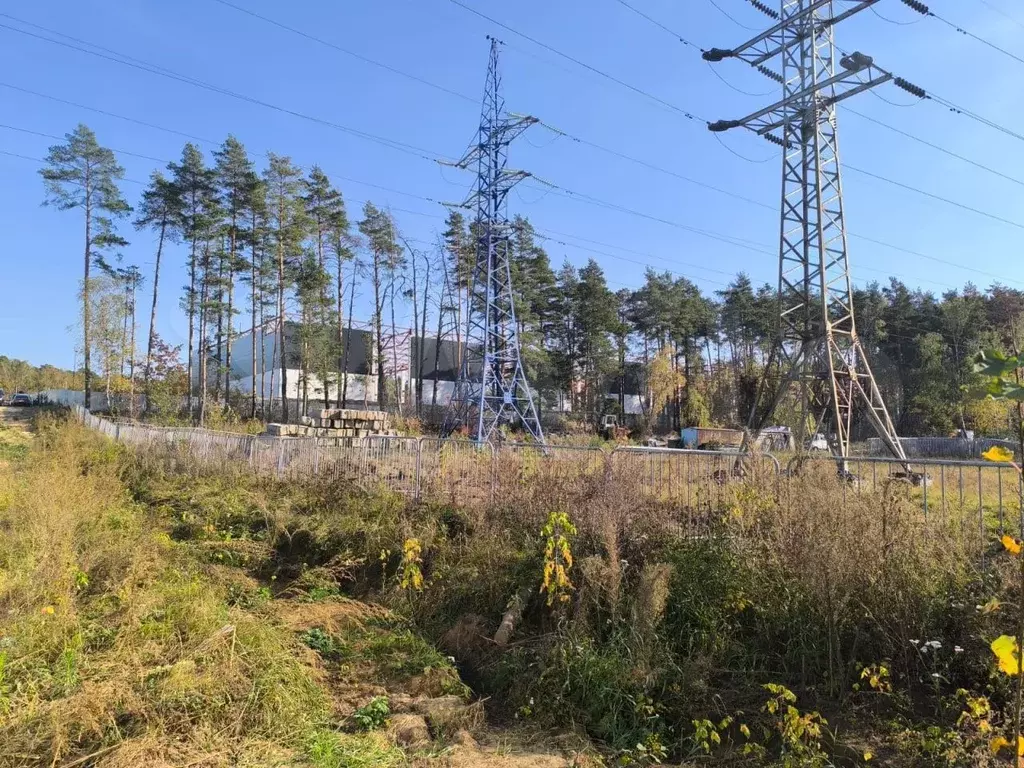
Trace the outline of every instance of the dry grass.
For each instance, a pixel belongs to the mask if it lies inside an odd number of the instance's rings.
[[[302,746],[302,739],[324,713],[323,695],[295,654],[295,638],[260,616],[227,606],[223,585],[186,553],[131,499],[121,479],[123,464],[120,449],[76,426],[41,425],[41,448],[15,470],[0,475],[0,731],[5,735],[0,766],[68,765],[77,760],[97,765],[263,764],[268,754]]]

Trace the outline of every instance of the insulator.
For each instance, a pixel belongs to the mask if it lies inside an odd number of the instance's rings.
[[[922,99],[926,97],[926,93],[925,90],[915,85],[900,77],[895,77],[893,81],[896,86],[905,91],[917,97]]]
[[[930,14],[930,10],[928,6],[918,0],[901,0],[906,6],[919,13],[926,16]]]
[[[779,13],[759,0],[749,0],[752,6],[761,11],[765,14],[774,19],[779,19]]]
[[[771,79],[779,83],[783,83],[783,79],[782,75],[762,65],[757,65],[756,69],[762,74]]]
[[[766,133],[761,137],[768,141],[779,146],[784,146],[785,142],[780,138],[770,133]]]

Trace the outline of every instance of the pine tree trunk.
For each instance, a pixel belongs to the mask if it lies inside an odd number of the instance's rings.
[[[418,416],[421,412],[420,384],[421,376],[421,366],[419,362],[422,358],[422,334],[420,330],[418,286],[418,275],[416,265],[416,255],[412,254],[412,267],[413,285],[412,290],[414,327],[413,332],[413,338],[409,346],[410,355],[415,347],[417,362],[414,366],[412,359],[409,360],[410,378],[415,374],[416,382],[415,386],[411,387],[412,395],[415,399],[414,411]]]
[[[250,419],[257,419],[257,398],[256,394],[257,378],[257,270],[256,243],[256,215],[254,210],[252,221],[252,227],[251,276],[251,358],[251,408]],[[260,328],[260,345],[262,350],[262,322]]]
[[[341,408],[347,408],[348,388],[349,378],[348,374],[349,362],[349,355],[351,344],[351,336],[354,302],[355,280],[355,272],[354,270],[350,286],[349,312],[347,325],[349,336],[343,345],[343,354],[342,373],[343,377],[341,399]]]
[[[148,411],[150,406],[150,382],[153,350],[156,331],[155,326],[157,314],[158,291],[162,253],[162,249],[166,233],[167,221],[166,215],[161,223],[154,269],[151,312],[144,377],[144,390],[146,401],[144,412]]]
[[[225,325],[224,384],[224,399],[225,407],[230,407],[231,354],[231,348],[233,332],[233,314],[234,272],[233,263],[229,264],[227,288],[228,294]]]
[[[131,326],[129,356],[129,387],[130,391],[129,412],[131,418],[134,419],[136,415],[135,394],[135,356],[136,334],[136,314],[135,283],[133,282],[131,308]]]
[[[208,311],[207,307],[209,294],[209,241],[204,245],[203,272],[200,284],[199,323],[199,337],[198,341],[199,355],[199,406],[198,423],[201,427],[205,422],[207,394],[207,380],[209,351],[207,347],[207,333]]]
[[[83,338],[84,390],[84,406],[86,410],[91,410],[91,374],[90,335],[91,311],[90,298],[91,224],[91,212],[92,208],[90,175],[92,170],[87,162],[85,170],[85,238],[84,262],[83,303]]]
[[[276,390],[275,386],[276,382],[275,378],[278,366],[277,362],[278,358],[278,344],[280,336],[280,330],[279,323],[275,322],[275,330],[272,348],[271,360],[270,399],[269,412],[266,416],[268,421],[274,418],[274,402],[276,395]]]
[[[278,257],[278,333],[280,341],[280,365],[282,396],[282,423],[288,423],[287,355],[287,343],[285,337],[285,274],[284,251],[283,246],[280,242],[281,233],[279,228]],[[279,224],[283,222],[284,212],[279,208]],[[280,206],[283,209],[283,201]]]
[[[384,355],[382,331],[383,319],[382,321],[383,306],[380,288],[379,254],[375,253],[373,266],[374,276],[374,298],[375,302],[374,325],[374,331],[377,356],[376,364],[377,372],[377,398],[378,406],[382,408],[386,405],[386,390],[384,376]]]
[[[336,401],[337,407],[342,408],[342,396],[343,379],[345,375],[345,349],[343,305],[343,273],[342,262],[339,246],[336,282],[337,326],[337,397]],[[325,408],[329,407],[325,393]]]
[[[427,307],[429,292],[431,269],[429,260],[425,259],[425,270],[421,311],[420,332],[421,336],[418,342],[417,371],[417,386],[416,411],[418,415],[422,414],[423,388],[423,367],[425,329],[428,315],[428,307]]]
[[[391,342],[393,367],[393,371],[395,380],[395,392],[398,402],[397,404],[399,412],[402,412],[402,390],[398,363],[397,342],[397,333],[395,313],[394,296],[395,289],[394,278],[392,278],[390,289]]]
[[[213,393],[214,402],[218,403],[220,399],[221,372],[223,367],[224,353],[223,343],[224,297],[224,240],[222,236],[218,257],[216,292],[216,332],[215,336],[216,362]]]
[[[187,403],[189,418],[194,418],[193,379],[194,336],[196,323],[196,249],[197,241],[195,236],[191,237],[189,267],[190,284],[188,296],[188,312],[189,318],[187,372]]]

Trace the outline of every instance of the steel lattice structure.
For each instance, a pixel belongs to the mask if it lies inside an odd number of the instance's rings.
[[[509,115],[505,110],[499,67],[499,41],[491,38],[489,62],[477,142],[455,166],[464,169],[476,167],[477,179],[475,190],[462,206],[476,212],[470,227],[476,241],[475,263],[469,296],[462,362],[454,393],[446,414],[442,433],[447,435],[461,428],[468,428],[472,437],[479,442],[494,440],[500,425],[520,426],[537,442],[544,443],[544,436],[522,363],[511,274],[511,226],[507,214],[507,197],[514,185],[530,174],[507,169],[508,149],[511,142],[535,122],[535,118]]]
[[[713,132],[744,126],[783,148],[779,277],[779,316],[778,337],[750,417],[749,426],[754,433],[766,426],[778,404],[795,383],[800,387],[803,416],[799,431],[804,430],[808,414],[830,416],[835,433],[833,449],[841,459],[849,455],[850,431],[855,403],[861,403],[875,430],[896,457],[906,458],[856,330],[845,224],[835,105],[847,98],[893,79],[891,74],[875,66],[871,58],[858,52],[843,56],[837,66],[833,34],[836,24],[879,1],[864,0],[833,15],[833,0],[782,0],[778,24],[733,50],[712,49],[703,55],[709,62],[737,57],[783,85],[783,99],[740,120],[721,121],[708,125]],[[779,379],[774,391],[764,397],[773,360],[779,362]],[[780,60],[781,74],[771,69],[771,62]],[[896,77],[899,87],[910,86]]]

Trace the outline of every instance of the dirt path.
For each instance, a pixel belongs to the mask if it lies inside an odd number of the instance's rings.
[[[585,739],[569,734],[554,734],[494,728],[487,723],[482,703],[472,701],[467,692],[455,696],[450,691],[450,686],[461,682],[425,669],[423,674],[393,676],[381,681],[380,669],[367,657],[358,654],[340,667],[324,663],[314,652],[306,660],[315,668],[315,675],[330,695],[336,719],[342,723],[376,697],[387,696],[391,713],[386,737],[405,750],[408,762],[413,768],[591,768],[600,765]],[[371,628],[391,615],[385,608],[353,600],[343,600],[313,603],[284,600],[275,601],[275,612],[283,624],[298,633],[320,631],[346,639],[345,644],[353,650],[359,649],[358,635],[370,647],[391,641],[386,630]]]

